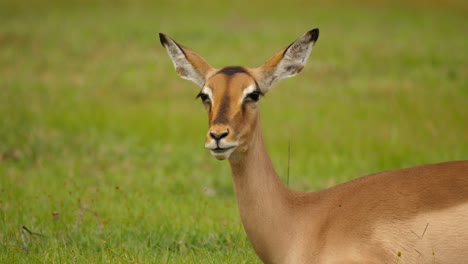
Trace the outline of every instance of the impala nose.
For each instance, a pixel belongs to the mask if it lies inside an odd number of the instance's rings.
[[[229,130],[227,130],[225,131],[220,133],[210,132],[209,134],[211,137],[217,141],[218,141],[225,137],[229,134]]]

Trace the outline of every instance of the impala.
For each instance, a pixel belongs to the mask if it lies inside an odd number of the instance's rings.
[[[195,52],[180,45],[166,35],[160,33],[160,39],[180,76],[197,84],[201,89],[198,95],[208,114],[209,127],[206,137],[205,146],[216,159],[229,161],[242,224],[255,251],[262,261],[268,263],[468,263],[468,161],[456,161],[426,165],[375,174],[359,178],[322,191],[303,193],[288,189],[281,181],[272,164],[262,138],[259,113],[259,100],[271,87],[282,79],[296,75],[302,70],[319,35],[319,29],[313,29],[300,37],[286,48],[279,51],[258,68],[233,66],[216,69]]]

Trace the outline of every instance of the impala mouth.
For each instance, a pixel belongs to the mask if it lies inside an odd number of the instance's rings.
[[[221,148],[223,147],[216,146],[216,148],[207,148],[211,151],[210,152],[216,159],[221,160],[227,159],[230,156],[237,146],[232,146]]]
[[[222,153],[227,152],[227,151],[235,148],[233,145],[232,147],[224,148],[216,147],[218,148],[212,149],[211,150],[211,151],[218,154]]]

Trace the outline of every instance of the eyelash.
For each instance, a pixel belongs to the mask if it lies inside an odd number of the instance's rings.
[[[247,95],[244,99],[245,102],[245,100],[249,101],[256,102],[260,99],[258,98],[263,95],[261,91],[255,91]]]

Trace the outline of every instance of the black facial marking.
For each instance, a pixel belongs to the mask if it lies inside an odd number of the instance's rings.
[[[200,92],[196,97],[196,98],[200,98],[202,102],[202,103],[206,104],[204,103],[209,103],[210,101],[210,99],[208,95],[204,93]]]
[[[159,37],[160,39],[161,45],[165,47],[166,43],[167,45],[167,40],[164,34],[163,33],[159,33]]]
[[[224,96],[220,106],[218,110],[216,118],[212,121],[213,125],[216,124],[226,124],[228,121],[226,116],[228,113],[229,109],[230,97],[228,96]]]
[[[320,29],[316,28],[312,30],[311,30],[308,32],[312,41],[316,42],[319,36],[319,30]]]
[[[229,76],[231,76],[238,73],[242,73],[249,74],[243,67],[237,66],[227,66],[229,67],[225,67],[218,71],[218,75],[220,73],[225,74]]]
[[[163,47],[165,47],[169,44],[169,40],[170,38],[165,35],[161,33],[159,33],[159,35],[160,41]],[[186,57],[187,57],[185,52],[181,45],[180,45],[176,42],[173,40],[172,40],[175,45],[177,45],[177,46],[184,55]]]

